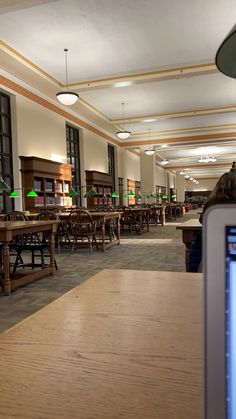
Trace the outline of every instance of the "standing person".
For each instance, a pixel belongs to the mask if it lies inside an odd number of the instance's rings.
[[[229,203],[236,203],[236,164],[234,161],[230,172],[225,173],[220,177],[207,202],[204,207],[199,219],[200,223],[203,224],[204,222],[204,213],[210,206],[228,202]],[[198,272],[202,257],[202,232],[200,231],[196,236],[192,242],[190,246],[189,253],[189,272]]]

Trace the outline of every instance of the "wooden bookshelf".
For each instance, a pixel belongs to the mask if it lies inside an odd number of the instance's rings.
[[[33,156],[20,156],[21,164],[22,182],[23,194],[22,192],[23,200],[23,207],[25,210],[36,211],[41,207],[46,207],[67,206],[72,205],[72,198],[68,195],[71,188],[72,174],[71,170],[72,166],[69,164],[61,163]],[[38,195],[36,198],[26,197],[26,194],[33,188]]]
[[[98,205],[102,205],[103,204],[108,205],[112,205],[112,199],[111,195],[112,191],[112,176],[107,173],[96,171],[90,171],[86,170],[86,182],[87,200],[87,204],[88,208],[92,208]],[[95,189],[98,195],[90,196],[89,197],[88,193],[90,189]]]

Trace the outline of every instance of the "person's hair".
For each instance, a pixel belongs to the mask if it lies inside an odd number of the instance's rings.
[[[210,198],[215,198],[219,200],[226,201],[230,200],[234,201],[235,200],[236,202],[236,175],[233,174],[229,172],[227,172],[222,175],[218,181],[210,196]]]

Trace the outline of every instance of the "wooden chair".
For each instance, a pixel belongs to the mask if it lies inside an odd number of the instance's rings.
[[[72,211],[69,216],[69,223],[70,233],[73,238],[72,244],[74,251],[78,247],[90,247],[90,253],[94,252],[93,251],[93,247],[96,247],[98,249],[96,238],[96,225],[88,211],[82,210],[77,209]],[[86,245],[85,240],[87,240],[87,246]]]
[[[48,233],[38,233],[34,234],[28,235],[22,237],[21,243],[17,245],[17,255],[13,270],[13,275],[19,266],[26,267],[30,267],[33,269],[37,267],[44,269],[45,265],[46,265],[45,260],[46,257],[50,257],[49,246],[49,242],[50,238]],[[35,218],[35,220],[59,220],[58,216],[54,212],[46,210],[42,210]],[[31,251],[31,263],[25,263],[27,264],[22,263],[22,255],[21,257],[23,251]],[[37,263],[35,259],[40,258],[40,262]],[[58,270],[56,261],[55,259],[55,266]]]

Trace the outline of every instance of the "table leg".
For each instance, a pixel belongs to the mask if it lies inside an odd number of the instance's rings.
[[[149,232],[149,214],[150,214],[148,210],[146,214],[147,226],[147,232]]]
[[[162,209],[161,212],[161,225],[164,226],[165,224],[165,209]]]
[[[52,268],[52,273],[54,273],[56,269],[55,264],[55,237],[53,232],[51,232],[50,237],[50,247],[49,245],[50,251],[50,265]]]
[[[120,219],[118,216],[117,221],[117,239],[119,245],[120,243]]]
[[[11,290],[10,271],[10,257],[9,246],[9,242],[3,242],[3,288],[5,295],[9,295],[11,294]]]
[[[105,249],[105,222],[103,221],[102,220],[101,227],[102,243],[102,250],[104,253]]]

